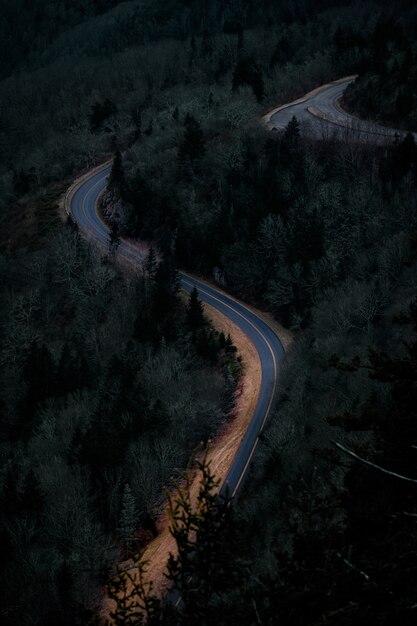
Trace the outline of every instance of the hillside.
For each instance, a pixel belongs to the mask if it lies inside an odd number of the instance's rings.
[[[0,463],[0,622],[6,626],[98,626],[109,595],[118,607],[112,623],[121,626],[225,625],[345,626],[415,624],[416,448],[417,146],[409,131],[416,130],[417,13],[413,1],[285,0],[213,0],[89,0],[0,1]],[[196,447],[232,423],[242,372],[248,377],[256,361],[253,386],[262,386],[262,365],[274,363],[275,402],[263,402],[266,426],[247,455],[234,504],[217,497],[211,469],[190,460]],[[403,130],[403,135],[377,143],[336,136],[323,124],[323,134],[315,139],[295,117],[282,131],[271,131],[260,122],[265,113],[337,78],[359,74],[340,104],[352,114]],[[155,595],[146,578],[137,580],[135,600],[146,603],[141,613],[123,600],[123,580],[114,575],[118,564],[134,562],[144,576],[143,550],[155,535],[166,488],[171,492],[171,522],[178,553],[166,563],[179,608]],[[227,328],[239,327],[239,344],[247,342],[247,363],[238,359],[232,339],[207,320],[200,293],[180,294],[181,269],[193,276],[229,311],[225,296],[245,302]],[[279,363],[261,330],[270,361],[263,361],[238,324],[247,306],[266,326],[266,334],[284,326],[294,343]],[[80,174],[87,182],[79,206],[85,220],[78,225],[63,212],[63,195]],[[173,491],[188,464],[204,478],[197,504]],[[109,160],[111,173],[102,197],[88,177],[93,167]],[[140,251],[128,265],[122,252],[124,236]],[[97,247],[89,227],[97,221],[105,245]]]

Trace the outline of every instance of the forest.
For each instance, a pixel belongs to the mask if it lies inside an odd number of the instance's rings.
[[[1,513],[2,595],[12,623],[27,623],[36,614],[42,623],[75,623],[67,587],[73,587],[73,597],[87,606],[113,562],[129,553],[155,532],[153,516],[164,488],[185,465],[198,440],[207,438],[222,424],[233,404],[233,394],[240,367],[229,339],[217,333],[207,322],[195,297],[185,304],[179,297],[177,273],[168,260],[158,264],[151,253],[141,274],[125,277],[111,260],[84,243],[74,226],[58,227],[42,249],[16,257],[3,256],[1,270],[2,344],[1,355],[1,443],[2,465]],[[23,586],[26,592],[16,599],[16,589]],[[140,525],[143,537],[135,535]]]
[[[287,626],[384,626],[416,624],[417,273],[417,143],[411,131],[417,131],[417,10],[413,1],[267,0],[173,0],[1,1],[0,29],[0,553],[0,621],[7,626],[97,625],[103,590],[117,601],[112,624]],[[170,503],[173,535],[179,552],[167,562],[167,576],[184,601],[178,608],[161,601],[142,580],[113,575],[115,564],[138,553],[156,533],[155,519],[167,489],[175,484],[198,443],[210,439],[230,417],[243,368],[232,339],[212,327],[195,290],[187,298],[180,292],[179,269],[193,272],[268,313],[295,335],[280,378],[278,397],[237,503],[216,495],[216,478],[202,461],[199,509],[193,512],[186,492]],[[356,74],[342,104],[356,116],[399,129],[396,137],[384,145],[306,136],[295,117],[282,132],[270,132],[259,122],[263,113],[333,79]],[[111,158],[113,171],[101,205],[102,214],[120,236],[147,242],[148,255],[140,268],[128,271],[119,261],[114,239],[101,249],[84,239],[72,219],[63,219],[58,200],[76,176]],[[121,601],[132,582],[142,611]],[[196,531],[197,541],[182,532],[183,521]]]

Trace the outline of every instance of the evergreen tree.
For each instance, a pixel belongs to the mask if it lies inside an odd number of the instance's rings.
[[[141,136],[142,132],[142,108],[138,106],[133,108],[132,107],[131,113],[132,121],[135,127],[135,129],[133,139],[133,143],[137,141]]]
[[[22,495],[22,504],[24,509],[33,513],[39,513],[42,509],[44,498],[40,488],[39,481],[36,476],[34,470],[30,469],[25,479]]]
[[[59,394],[64,394],[69,393],[77,389],[80,383],[81,383],[82,375],[79,368],[79,359],[74,354],[67,343],[65,343],[62,349],[60,358],[56,370],[56,392]]]
[[[130,553],[135,543],[135,533],[137,529],[139,518],[136,502],[130,487],[126,482],[124,489],[122,498],[121,511],[119,521],[119,535],[123,541],[127,553]]]
[[[41,402],[45,400],[55,392],[54,381],[55,383],[55,363],[48,348],[43,344],[39,345],[36,341],[32,343],[28,357],[23,370],[23,377],[27,387],[26,396],[21,405],[21,417],[23,421],[22,426],[25,431],[31,427],[31,422],[26,420],[33,417]]]
[[[183,140],[179,147],[178,154],[180,160],[188,159],[194,161],[202,157],[205,151],[205,145],[204,136],[200,125],[191,114],[187,114],[184,124],[185,127]]]
[[[250,57],[248,58],[243,57],[239,59],[233,73],[233,90],[235,90],[239,87],[245,85],[249,85],[252,89],[255,96],[258,102],[262,102],[264,95],[264,84],[261,71],[254,59]]]
[[[30,191],[30,177],[22,168],[19,173],[13,172],[13,190],[16,195],[20,196],[24,195]]]
[[[119,228],[117,222],[113,221],[111,225],[109,236],[109,248],[110,254],[114,256],[116,254],[117,250],[120,245],[121,241]]]
[[[169,298],[176,298],[177,295],[180,288],[180,276],[175,266],[173,258],[168,254],[166,254],[163,260],[159,264],[155,274],[156,291],[155,293],[156,297],[160,296],[163,300],[164,295]]]
[[[127,229],[130,235],[135,236],[141,236],[145,238],[152,238],[156,227],[159,214],[158,209],[157,194],[150,186],[148,182],[138,169],[133,177],[130,181],[126,193],[126,199],[130,206],[127,218]]]
[[[128,570],[117,572],[107,584],[109,598],[114,602],[115,607],[110,614],[113,626],[163,626],[175,626],[178,618],[175,609],[162,604],[160,599],[154,594],[152,581],[147,581],[146,563],[139,561],[133,571]]]
[[[170,555],[167,567],[167,576],[173,583],[175,592],[171,596],[181,598],[181,623],[209,625],[213,623],[213,618],[219,608],[214,604],[219,592],[225,592],[235,579],[235,574],[232,570],[227,549],[227,535],[232,530],[231,517],[231,502],[229,498],[218,495],[219,482],[211,472],[210,464],[205,457],[202,462],[197,462],[197,468],[201,476],[198,495],[195,500],[191,494],[190,483],[186,482],[185,488],[179,488],[176,497],[168,496],[171,526],[170,531],[176,542],[178,555]]]
[[[1,496],[0,501],[1,507],[1,511],[14,515],[21,511],[21,501],[18,483],[19,483],[20,469],[16,462],[11,462],[6,465],[4,470],[3,481],[0,492]]]
[[[288,38],[284,36],[280,38],[276,45],[273,53],[270,60],[270,67],[280,64],[285,63],[289,59],[290,51],[290,46]]]
[[[74,587],[75,587],[74,573],[69,562],[65,560],[58,569],[55,575],[55,584],[60,606],[59,623],[67,624],[72,626],[74,618],[74,611],[76,610],[75,591]]]
[[[195,59],[196,51],[196,40],[194,36],[191,38],[190,45],[190,50],[189,54],[188,67],[191,68]]]
[[[126,186],[125,177],[122,158],[121,152],[117,150],[114,157],[111,172],[109,178],[108,185],[108,189],[112,195],[115,200],[124,199],[126,194]]]
[[[300,129],[298,121],[296,117],[297,116],[293,116],[287,126],[284,133],[282,141],[282,146],[290,152],[294,151],[298,148],[300,140]]]
[[[189,327],[193,332],[198,329],[207,324],[204,314],[204,305],[198,297],[198,290],[194,286],[190,294],[187,309],[187,319]]]
[[[145,129],[144,134],[147,136],[151,136],[153,131],[153,121],[154,120],[150,119],[148,125],[149,126]]]
[[[144,270],[146,275],[152,283],[155,279],[158,266],[158,262],[156,256],[155,251],[152,245],[151,245],[147,256],[144,263]]]
[[[94,103],[92,107],[91,113],[89,119],[92,132],[96,132],[102,128],[105,121],[111,116],[117,114],[117,108],[115,104],[108,99],[106,99],[102,104],[98,102]],[[105,128],[106,132],[110,129]]]

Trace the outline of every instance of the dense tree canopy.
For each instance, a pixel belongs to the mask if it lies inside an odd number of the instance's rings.
[[[200,508],[193,509],[184,490],[171,504],[173,533],[181,552],[169,560],[169,576],[187,602],[179,613],[153,597],[140,575],[137,589],[149,624],[211,624],[337,626],[415,624],[416,415],[417,149],[414,135],[404,132],[382,147],[306,136],[294,117],[282,133],[268,133],[258,121],[264,111],[342,75],[359,73],[342,104],[358,114],[406,130],[416,130],[416,10],[413,2],[318,0],[212,0],[96,0],[69,2],[65,0],[2,1],[0,23],[0,270],[0,483],[1,621],[7,625],[92,624],[104,583],[117,595],[124,581],[112,576],[114,563],[140,549],[155,535],[155,514],[164,486],[171,485],[196,444],[216,431],[229,415],[242,366],[231,338],[213,329],[196,290],[185,300],[180,296],[178,267],[197,272],[269,313],[295,333],[273,415],[257,447],[253,468],[235,511],[212,493],[217,480],[203,463]],[[70,218],[64,227],[57,201],[75,175],[113,156],[113,166],[101,209],[110,226],[109,247],[102,255],[84,242]],[[118,267],[118,246],[125,235],[149,242],[149,253],[136,276]],[[122,606],[118,626],[130,622]]]
[[[155,532],[154,509],[178,467],[184,466],[196,443],[205,438],[223,422],[230,408],[235,384],[239,376],[239,364],[233,352],[227,352],[224,342],[205,318],[204,325],[212,337],[210,354],[204,353],[196,343],[189,321],[189,309],[179,300],[177,273],[168,260],[159,264],[150,251],[144,276],[122,276],[114,263],[91,248],[72,227],[58,227],[41,251],[1,257],[0,303],[2,322],[0,341],[1,403],[0,546],[2,557],[0,577],[2,624],[84,623],[95,604],[100,583],[115,561],[139,549]]]

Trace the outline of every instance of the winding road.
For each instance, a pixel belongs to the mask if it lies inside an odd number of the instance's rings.
[[[358,118],[350,114],[341,107],[340,100],[347,86],[355,80],[356,76],[349,76],[320,87],[310,92],[301,98],[289,103],[275,108],[263,117],[263,121],[270,130],[283,130],[294,115],[297,119],[304,134],[317,138],[356,141],[371,143],[385,143],[394,139],[395,135],[404,136],[406,131],[397,130],[378,125]]]
[[[181,272],[181,286],[186,292],[190,292],[194,286],[198,289],[200,299],[226,316],[243,331],[250,341],[252,341],[259,355],[262,375],[258,401],[252,419],[221,488],[221,492],[235,496],[247,472],[261,433],[270,414],[276,390],[279,370],[285,355],[282,343],[270,326],[246,306],[206,283]],[[111,166],[107,164],[75,183],[66,197],[65,208],[77,223],[80,229],[94,241],[108,248],[109,230],[98,214],[97,205],[98,198],[105,189]],[[134,244],[123,239],[118,249],[118,255],[140,266],[145,258]]]
[[[283,362],[285,355],[283,345],[273,329],[250,309],[218,289],[181,272],[181,286],[188,293],[194,286],[198,289],[201,300],[219,311],[237,325],[254,345],[259,355],[262,375],[259,397],[252,419],[221,488],[223,492],[227,490],[232,496],[236,494],[246,474],[258,443],[260,435],[270,414],[276,390],[280,366]],[[355,76],[350,76],[318,88],[295,101],[278,107],[264,116],[263,120],[269,129],[284,129],[294,114],[300,122],[303,132],[316,136],[357,139],[358,135],[361,140],[374,142],[391,140],[396,131],[367,123],[351,116],[340,107],[339,100],[348,84],[354,80]],[[64,207],[77,223],[80,229],[94,241],[106,247],[109,241],[109,230],[99,215],[97,208],[99,196],[104,191],[110,171],[110,164],[105,164],[74,183],[67,194]],[[134,244],[123,239],[118,249],[118,255],[133,263],[141,264],[144,260],[143,255]]]

